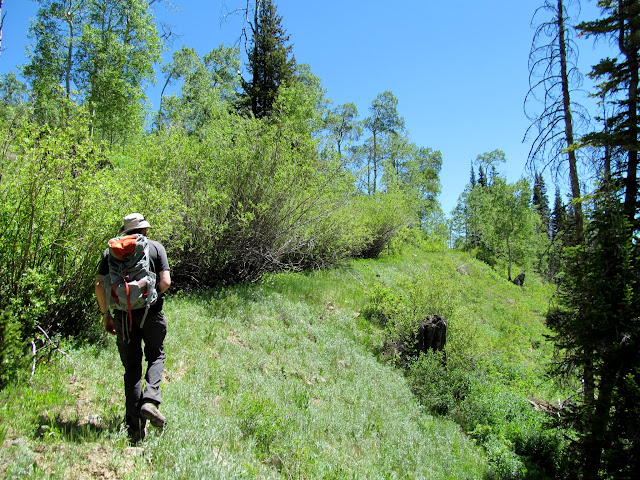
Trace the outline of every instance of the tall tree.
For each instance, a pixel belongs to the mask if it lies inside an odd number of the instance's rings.
[[[77,93],[77,100],[87,105],[92,116],[92,131],[97,130],[102,138],[112,142],[123,141],[133,132],[142,130],[146,112],[144,91],[147,83],[154,80],[153,66],[160,58],[160,40],[150,6],[145,0],[38,0],[40,4],[37,16],[30,29],[30,34],[35,43],[28,62],[24,69],[24,74],[31,84],[35,99],[37,118],[42,122],[58,122],[67,113],[60,105],[67,105],[75,89]]]
[[[58,125],[64,115],[63,98],[70,100],[77,67],[76,63],[77,46],[86,15],[86,0],[39,0],[40,6],[29,30],[29,36],[35,41],[29,62],[23,67],[23,73],[31,85],[35,104],[36,119],[43,123]]]
[[[543,175],[540,173],[536,173],[535,175],[533,191],[532,204],[534,208],[541,217],[542,227],[545,233],[550,237],[550,221],[551,213],[547,193],[547,189],[545,184]]]
[[[599,81],[598,94],[601,98],[611,97],[615,108],[614,114],[606,120],[604,132],[590,133],[584,140],[600,146],[619,148],[626,152],[626,160],[621,166],[624,170],[624,211],[630,224],[638,229],[638,221],[636,217],[638,194],[638,156],[640,127],[638,123],[638,110],[640,105],[638,95],[640,55],[640,2],[636,0],[601,0],[599,4],[605,17],[595,21],[580,23],[579,28],[588,36],[613,40],[618,47],[620,54],[619,58],[606,58],[592,68],[590,76]]]
[[[80,43],[78,84],[86,93],[86,102],[94,121],[92,127],[103,139],[112,143],[125,141],[133,134],[140,133],[144,124],[146,112],[144,91],[147,84],[155,79],[153,65],[160,60],[160,40],[151,10],[145,0],[92,0],[89,6],[87,22],[84,26]]]
[[[553,212],[552,212],[550,224],[550,234],[552,239],[554,239],[561,233],[565,230],[567,221],[566,209],[565,209],[560,192],[556,189]]]
[[[584,244],[564,253],[569,257],[560,280],[558,308],[548,316],[548,322],[555,335],[554,340],[560,356],[556,371],[564,374],[578,368],[584,372],[584,394],[562,417],[575,433],[577,474],[586,479],[611,478],[633,478],[640,467],[640,422],[638,413],[638,393],[640,389],[640,322],[637,315],[640,310],[640,253],[637,242],[638,226],[638,79],[640,39],[640,2],[636,0],[600,0],[602,18],[578,26],[586,35],[607,40],[620,51],[614,58],[606,58],[593,67],[591,74],[598,82],[599,97],[613,102],[614,111],[607,121],[605,130],[584,136],[586,141],[598,146],[614,148],[624,153],[616,169],[609,172],[612,181],[604,178],[600,189],[594,193],[593,213],[586,229]]]
[[[568,163],[570,187],[573,201],[581,198],[575,131],[577,121],[580,126],[585,125],[587,116],[585,109],[571,100],[572,89],[579,87],[582,79],[576,66],[577,48],[571,35],[572,31],[567,24],[570,18],[568,11],[567,4],[579,6],[578,0],[545,0],[535,13],[532,22],[539,22],[535,32],[529,57],[530,89],[525,100],[525,111],[532,124],[527,130],[526,137],[533,129],[537,130],[529,155],[530,164],[542,165],[542,170],[549,166],[556,172],[564,162]],[[577,200],[573,205],[577,238],[580,241],[583,224],[582,204]],[[538,110],[538,105],[542,105],[542,110]]]
[[[255,0],[253,21],[248,23],[251,31],[251,47],[247,52],[248,59],[247,68],[252,80],[242,80],[244,95],[241,100],[241,107],[245,108],[249,107],[256,118],[269,117],[277,97],[278,89],[289,82],[293,81],[296,69],[296,61],[292,54],[292,45],[287,45],[289,37],[282,25],[282,17],[277,14],[276,7],[272,0]],[[249,4],[248,0],[246,12],[248,18]]]
[[[353,103],[346,103],[336,107],[328,112],[325,119],[326,126],[332,139],[336,145],[338,157],[344,168],[346,162],[343,157],[343,148],[345,143],[358,140],[363,131],[357,119],[358,115],[357,106]]]
[[[478,183],[484,186],[491,186],[496,176],[500,164],[506,163],[506,154],[502,151],[497,149],[490,152],[486,152],[477,156],[474,162],[478,165],[479,173],[479,178]]]
[[[159,126],[167,120],[171,126],[180,126],[190,133],[199,134],[203,133],[203,127],[215,119],[223,111],[227,111],[234,101],[238,82],[236,73],[240,65],[239,52],[237,48],[220,46],[201,58],[191,47],[185,47],[173,54],[173,61],[162,68],[166,78],[161,97],[161,107],[158,113],[156,122]],[[181,83],[179,93],[165,96],[164,92],[168,86],[175,83]]]
[[[379,169],[381,165],[381,158],[380,137],[389,134],[399,135],[404,129],[404,119],[398,113],[397,108],[398,100],[390,91],[386,91],[377,95],[370,107],[370,116],[364,120],[364,127],[372,134],[369,160],[367,169],[371,172],[369,177],[368,194],[375,194],[380,174]]]
[[[160,93],[160,102],[154,125],[160,130],[167,119],[167,107],[166,103],[172,101],[164,97],[168,87],[175,84],[185,77],[196,68],[200,62],[200,58],[194,48],[184,46],[179,50],[175,51],[172,55],[172,61],[165,64],[160,68],[165,77],[165,80]]]
[[[435,151],[426,147],[418,147],[414,154],[406,166],[405,174],[400,176],[400,178],[410,191],[414,192],[417,200],[416,209],[420,227],[423,228],[427,227],[428,220],[440,212],[440,206],[437,198],[440,192],[440,173],[442,165],[442,156],[440,151]]]
[[[510,281],[514,262],[525,268],[533,262],[544,241],[540,236],[538,226],[540,222],[540,218],[533,210],[530,202],[531,190],[526,180],[521,180],[515,184],[508,184],[502,177],[496,176],[490,186],[484,187],[477,185],[469,194],[466,200],[468,206],[470,231],[478,236],[482,245],[495,256],[506,261],[508,278]]]

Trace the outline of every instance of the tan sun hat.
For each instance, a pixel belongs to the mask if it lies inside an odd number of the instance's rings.
[[[118,231],[118,234],[127,233],[135,229],[150,228],[151,226],[142,214],[136,213],[131,213],[124,217],[123,226],[122,225]]]

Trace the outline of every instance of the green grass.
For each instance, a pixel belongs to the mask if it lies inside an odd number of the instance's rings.
[[[164,305],[169,322],[162,410],[170,422],[163,433],[151,430],[141,449],[130,449],[119,426],[123,414],[122,372],[113,337],[105,338],[105,345],[62,346],[69,357],[57,356],[52,363],[39,366],[33,379],[15,382],[0,394],[0,478],[154,478],[375,479],[380,478],[485,479],[504,471],[510,454],[496,438],[513,435],[492,417],[503,417],[502,402],[516,410],[527,397],[544,397],[554,391],[541,374],[550,351],[542,337],[546,331],[540,319],[551,292],[549,287],[528,278],[524,290],[511,284],[477,261],[456,252],[411,252],[402,256],[356,262],[330,271],[271,275],[259,285],[233,287],[194,294],[173,294]],[[485,390],[477,391],[480,383],[467,380],[468,396],[464,401],[451,396],[452,406],[445,417],[435,414],[416,387],[426,370],[417,368],[409,374],[381,360],[388,332],[360,316],[376,283],[400,290],[416,279],[449,285],[454,292],[442,292],[434,302],[450,307],[447,375],[457,382],[461,373],[490,379]],[[473,418],[472,406],[484,415],[484,424]],[[474,366],[464,371],[459,364]],[[436,279],[428,272],[440,272]]]

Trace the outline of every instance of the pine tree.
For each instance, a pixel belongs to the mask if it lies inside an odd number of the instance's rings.
[[[273,107],[279,88],[294,80],[296,68],[296,62],[292,54],[292,46],[287,44],[289,37],[281,24],[283,18],[277,14],[276,8],[272,0],[256,0],[253,22],[250,26],[252,33],[252,48],[247,52],[248,58],[247,68],[252,77],[250,81],[241,80],[244,92],[240,102],[241,111],[250,109],[256,118],[271,117]]]
[[[551,214],[547,195],[547,191],[542,174],[535,174],[534,186],[533,189],[532,204],[540,216],[543,229],[549,237],[550,235],[550,218]]]
[[[579,2],[572,0],[543,0],[542,4],[535,12],[532,22],[539,22],[535,32],[529,57],[530,89],[525,100],[525,110],[532,123],[527,132],[527,137],[533,130],[537,130],[529,154],[529,164],[549,166],[558,173],[561,163],[566,163],[568,168],[571,199],[580,199],[582,195],[578,173],[578,150],[574,147],[577,140],[576,129],[586,123],[587,113],[583,107],[572,100],[572,92],[581,85],[582,77],[576,66],[578,53],[577,47],[572,37],[574,30],[570,23],[569,6],[577,4],[579,11]],[[575,225],[576,230],[572,236],[580,241],[583,224],[582,204],[578,202],[574,205]],[[542,111],[538,108],[542,103]]]
[[[482,166],[478,166],[478,184],[483,187],[487,187],[487,179],[484,170]]]
[[[600,81],[598,88],[598,96],[602,98],[613,95],[616,111],[607,121],[605,131],[588,134],[585,140],[599,146],[619,148],[627,152],[625,164],[622,166],[625,172],[624,181],[624,211],[629,222],[637,228],[636,216],[638,196],[638,150],[640,149],[638,116],[639,100],[638,95],[640,56],[640,0],[601,0],[599,4],[606,17],[590,22],[584,22],[577,27],[586,35],[611,40],[617,44],[621,55],[617,58],[606,58],[593,67],[590,76]]]
[[[556,190],[553,213],[552,212],[550,220],[550,235],[553,240],[566,229],[567,217],[566,210],[561,197],[560,192]]]
[[[603,187],[594,194],[592,214],[582,243],[565,251],[564,273],[559,282],[558,308],[547,317],[559,356],[555,373],[574,375],[576,370],[582,373],[582,398],[575,396],[575,403],[567,408],[559,420],[577,436],[574,445],[575,475],[588,480],[603,478],[634,478],[640,466],[640,419],[638,415],[638,400],[640,396],[640,250],[637,240],[638,230],[638,90],[640,35],[640,0],[600,0],[600,5],[604,18],[580,24],[582,31],[617,46],[621,53],[615,58],[606,58],[594,67],[590,75],[599,81],[599,97],[612,99],[616,112],[608,119],[605,132],[593,132],[584,139],[594,145],[617,149],[625,155],[610,179],[601,178]]]

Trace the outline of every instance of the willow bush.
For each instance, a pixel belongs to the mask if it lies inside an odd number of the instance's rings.
[[[319,159],[315,142],[308,136],[302,135],[290,126],[226,114],[210,125],[206,133],[196,138],[176,129],[160,134],[154,146],[145,150],[145,161],[149,170],[162,168],[165,172],[162,177],[179,196],[183,211],[184,246],[177,254],[176,278],[183,282],[204,285],[255,280],[267,272],[329,266],[352,253],[355,245],[364,244],[364,231],[358,227],[350,200],[354,184],[344,171]]]
[[[29,338],[38,326],[47,332],[75,335],[98,323],[91,320],[96,311],[93,289],[99,259],[108,238],[115,235],[122,218],[128,211],[147,211],[149,206],[163,207],[167,191],[148,185],[141,185],[137,162],[120,167],[111,160],[111,155],[91,138],[86,118],[77,109],[63,129],[26,123],[18,126],[0,126],[4,146],[0,167],[0,310],[10,312],[14,322],[20,324],[23,339]]]

